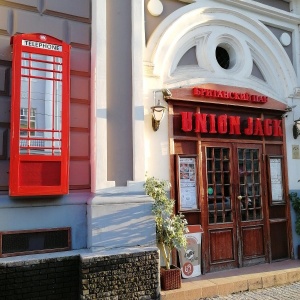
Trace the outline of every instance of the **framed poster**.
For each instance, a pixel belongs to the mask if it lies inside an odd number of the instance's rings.
[[[284,193],[283,172],[283,160],[282,156],[268,156],[269,172],[269,185],[270,197],[271,205],[281,204],[285,204]]]
[[[180,211],[195,210],[199,210],[198,200],[197,175],[197,156],[183,156],[177,155],[177,164],[178,168],[177,172],[178,174],[179,208]]]

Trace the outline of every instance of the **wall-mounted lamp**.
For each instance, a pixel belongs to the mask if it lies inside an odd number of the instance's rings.
[[[293,130],[293,135],[294,139],[298,139],[297,138],[300,134],[300,118],[294,121]]]
[[[172,95],[170,91],[166,89],[165,89],[161,91],[155,91],[153,92],[154,96],[154,101],[155,105],[151,107],[152,113],[152,127],[154,131],[157,131],[159,129],[160,123],[163,118],[165,114],[166,107],[162,105],[161,104],[160,100],[159,98],[156,102],[156,94],[157,92],[161,92],[163,95],[164,99],[169,99]]]

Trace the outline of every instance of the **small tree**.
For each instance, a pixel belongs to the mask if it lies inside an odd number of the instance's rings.
[[[144,186],[145,188],[146,194],[155,199],[152,210],[155,216],[156,228],[156,236],[157,242],[160,246],[161,244],[162,252],[166,265],[166,269],[170,269],[171,255],[173,249],[176,248],[186,247],[187,242],[185,234],[188,233],[187,222],[182,214],[174,215],[174,209],[175,201],[167,197],[166,189],[169,189],[171,185],[169,182],[151,177],[152,178],[147,178]]]
[[[289,197],[291,201],[293,209],[294,209],[296,216],[295,226],[295,230],[298,235],[300,235],[300,199],[297,194],[296,192],[293,192],[289,194]]]

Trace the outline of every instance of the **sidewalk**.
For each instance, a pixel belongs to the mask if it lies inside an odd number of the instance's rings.
[[[300,260],[284,260],[286,261],[275,262],[268,264],[264,264],[253,266],[206,274],[190,279],[182,279],[182,285],[180,289],[161,292],[161,300],[194,300],[203,299],[207,297],[222,296],[234,293],[282,285],[300,281]]]

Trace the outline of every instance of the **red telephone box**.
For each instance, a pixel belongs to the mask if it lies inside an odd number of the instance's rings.
[[[70,94],[70,45],[53,37],[44,34],[35,33],[31,34],[19,34],[12,37],[11,43],[13,47],[11,115],[10,158],[9,189],[9,195],[16,196],[60,195],[68,193],[69,183],[69,116]]]

